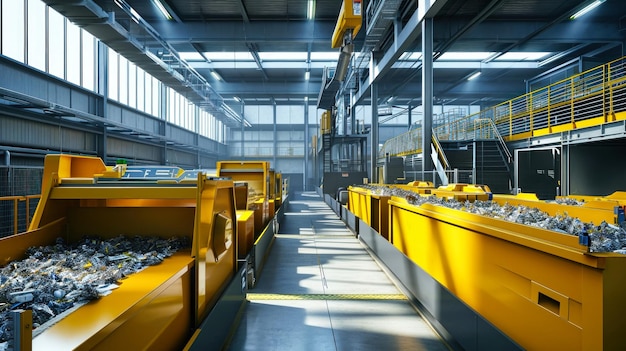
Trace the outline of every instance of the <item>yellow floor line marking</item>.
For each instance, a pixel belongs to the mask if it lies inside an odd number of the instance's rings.
[[[247,293],[247,299],[251,301],[256,300],[407,300],[406,296],[402,294],[274,294],[252,293]]]
[[[275,234],[275,237],[279,238],[296,239],[306,239],[319,238],[326,239],[331,238],[344,239],[348,238],[352,239],[356,239],[356,236],[353,234],[338,234],[334,235],[330,234],[281,234]]]

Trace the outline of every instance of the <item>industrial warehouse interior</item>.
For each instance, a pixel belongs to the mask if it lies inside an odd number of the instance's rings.
[[[0,350],[623,350],[622,321],[626,311],[626,163],[620,160],[626,149],[626,5],[618,0],[0,0]]]

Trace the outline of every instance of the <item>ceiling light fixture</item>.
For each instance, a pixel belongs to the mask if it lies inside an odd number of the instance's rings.
[[[234,96],[233,99],[240,103],[241,103],[241,99],[237,96]]]
[[[222,79],[222,77],[215,71],[211,71],[210,73],[213,78],[219,81],[223,80]]]
[[[315,0],[308,0],[307,17],[310,21],[311,20],[315,17]]]
[[[604,2],[606,0],[596,0],[575,13],[571,16],[570,15],[570,20],[573,20],[580,17],[594,9]]]
[[[478,71],[476,72],[467,78],[468,81],[470,81],[476,78],[481,75],[481,71]]]
[[[307,79],[307,82],[310,78],[310,71],[306,70],[308,71],[305,71],[305,75],[304,77],[306,81]]]
[[[162,0],[151,0],[167,20],[172,20],[173,18],[164,5],[161,1]]]

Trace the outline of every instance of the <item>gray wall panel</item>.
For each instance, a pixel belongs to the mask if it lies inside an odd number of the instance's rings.
[[[624,155],[626,151],[626,144],[616,143],[589,143],[591,144],[576,145],[570,146],[570,193],[578,195],[597,195],[605,196],[619,190],[626,190],[626,179],[624,175],[626,172],[626,164],[621,159],[620,155]]]
[[[117,157],[124,158],[133,163],[132,161],[143,161],[156,164],[164,164],[161,160],[161,147],[137,143],[130,141],[110,137],[107,139],[108,145],[108,153],[110,157]]]
[[[122,109],[120,106],[113,104],[109,104],[108,107],[108,113],[106,117],[107,119],[115,122],[122,123]]]
[[[86,153],[96,153],[96,139],[94,135],[90,133],[66,128],[53,125],[40,123],[30,120],[16,118],[0,115],[0,144],[12,146],[19,146],[54,151]]]
[[[166,163],[180,167],[185,169],[196,168],[198,167],[197,154],[195,153],[188,153],[180,151],[170,150],[168,149],[166,152]]]

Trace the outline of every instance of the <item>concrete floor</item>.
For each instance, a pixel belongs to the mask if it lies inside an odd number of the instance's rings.
[[[284,220],[276,237],[268,259],[254,289],[248,292],[248,303],[240,324],[229,346],[228,350],[351,350],[425,350],[446,351],[448,347],[420,316],[365,249],[363,245],[316,193],[291,194]]]

